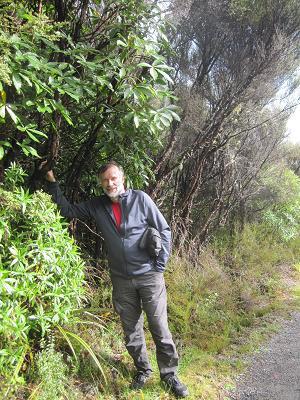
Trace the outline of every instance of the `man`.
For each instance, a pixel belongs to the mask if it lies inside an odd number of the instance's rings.
[[[106,243],[111,277],[113,288],[113,301],[115,310],[119,314],[124,332],[126,348],[133,359],[137,372],[131,384],[131,389],[142,389],[151,374],[152,370],[147,354],[143,326],[143,318],[142,309],[146,313],[150,331],[156,345],[157,362],[159,367],[161,379],[172,392],[178,397],[185,397],[189,394],[186,386],[180,382],[176,374],[178,362],[178,355],[168,327],[166,290],[163,273],[169,256],[171,239],[170,229],[166,221],[150,197],[144,192],[137,190],[125,190],[123,169],[116,162],[112,161],[99,168],[99,180],[105,195],[74,205],[70,204],[63,195],[55,179],[53,171],[47,171],[48,191],[59,206],[62,216],[81,219],[93,218]],[[143,235],[148,227],[154,227],[159,231],[161,238],[161,250],[156,258],[151,258],[147,251],[139,246]]]

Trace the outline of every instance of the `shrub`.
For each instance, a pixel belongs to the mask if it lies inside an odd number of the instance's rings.
[[[265,212],[264,216],[264,220],[267,226],[278,238],[280,240],[287,242],[299,236],[300,220],[300,200],[292,202],[289,202],[275,206]]]
[[[265,228],[265,232],[268,236],[272,235],[278,242],[287,242],[298,237],[299,236],[300,220],[300,179],[294,172],[279,164],[280,165],[274,166],[267,171],[267,175],[263,181],[265,187],[257,201],[256,208],[263,210],[261,217],[261,220]]]
[[[14,165],[6,172],[7,180],[5,186],[0,187],[0,328],[0,376],[7,378],[12,375],[16,380],[26,354],[32,349],[38,347],[40,339],[45,336],[56,324],[67,323],[71,321],[74,308],[78,307],[83,297],[84,265],[73,239],[69,236],[66,223],[62,221],[56,207],[52,202],[49,195],[41,191],[31,194],[15,183],[22,182],[24,174],[20,168]]]
[[[66,394],[66,388],[68,379],[67,377],[68,369],[66,364],[64,363],[62,354],[55,351],[52,346],[43,350],[38,354],[37,361],[37,376],[39,383],[36,398],[38,400],[50,400],[62,398],[63,395]]]

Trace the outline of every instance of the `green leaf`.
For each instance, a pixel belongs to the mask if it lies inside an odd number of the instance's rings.
[[[6,109],[14,123],[17,124],[19,120],[19,118],[17,116],[12,110],[9,106],[6,106]]]
[[[172,111],[171,110],[171,114],[173,118],[177,121],[181,121],[181,120],[180,116],[176,113]]]
[[[137,129],[139,127],[140,121],[138,116],[136,115],[134,115],[134,123]]]
[[[38,143],[40,143],[40,140],[35,136],[28,130],[27,131],[27,135],[34,141]]]
[[[2,284],[4,289],[5,289],[8,294],[12,294],[13,293],[15,289],[10,285],[4,281]]]
[[[1,141],[0,140],[0,145],[7,147],[12,147],[11,143],[9,141],[5,140]]]
[[[181,121],[181,119],[179,115],[178,116],[177,112],[173,111],[174,109],[173,105],[169,105],[168,108],[168,110],[171,114],[174,120],[175,118],[177,122],[178,121]],[[179,107],[176,107],[175,110],[178,111],[180,110]]]
[[[123,47],[127,47],[127,45],[124,41],[120,40],[117,40],[117,45],[119,45]]]
[[[123,76],[124,78],[126,74],[126,71],[124,67],[122,67],[119,72],[119,75],[122,80]]]
[[[20,79],[19,75],[15,74],[13,74],[12,79],[14,85],[18,93],[20,93],[20,89],[22,85],[22,83]]]
[[[0,147],[0,160],[2,160],[4,156],[4,149],[1,145]]]
[[[58,67],[61,71],[62,70],[66,69],[69,65],[68,63],[60,63]]]
[[[71,98],[75,99],[77,103],[78,103],[80,99],[80,95],[79,95],[76,93],[66,90],[65,89],[65,93],[69,95]]]
[[[40,157],[37,152],[35,148],[34,150],[34,148],[30,146],[26,146],[27,152],[35,157],[40,158]]]
[[[158,73],[162,75],[166,80],[173,84],[174,83],[170,76],[164,71],[160,69],[157,69]]]
[[[159,36],[166,42],[168,43],[169,41],[167,36],[163,33],[161,29],[159,29],[158,32]]]
[[[60,110],[62,115],[65,120],[69,125],[73,126],[73,123],[70,117],[68,112],[66,110],[62,109]]]
[[[50,76],[49,75],[48,82],[51,86],[53,83],[55,83],[55,81],[54,77]]]
[[[32,87],[32,82],[29,78],[29,77],[25,75],[20,73],[19,75],[27,82],[30,87]]]
[[[52,109],[50,107],[46,106],[39,105],[37,108],[37,111],[41,113],[46,113],[44,112],[51,113],[52,113]]]
[[[155,58],[156,58],[154,62],[153,61],[153,66],[155,66],[155,67],[162,64],[159,63],[163,63],[163,58],[161,56],[157,56],[156,54]]]
[[[169,70],[174,70],[174,68],[169,66],[165,64],[155,64],[155,63],[154,61],[155,68],[168,70],[171,71]]]
[[[174,120],[173,119],[171,112],[167,111],[165,111],[164,113],[163,111],[163,115],[162,113],[163,117],[164,117],[168,119],[170,123]]]
[[[157,70],[156,72],[155,68],[151,67],[150,70],[150,75],[154,78],[152,79],[156,80],[158,76]]]
[[[171,104],[166,107],[170,110],[176,111],[180,110],[180,107],[177,106],[173,104]]]
[[[34,82],[34,85],[36,89],[36,92],[38,95],[42,93],[43,90],[41,86],[36,82]]]
[[[160,121],[162,122],[165,127],[169,127],[170,126],[170,122],[168,118],[167,118],[163,115],[160,116]]]
[[[30,128],[28,128],[28,132],[29,131],[36,134],[46,138],[48,137],[45,133],[36,129]]]
[[[143,62],[141,63],[140,63],[136,66],[141,67],[146,67],[151,68],[152,66],[152,65],[148,63]]]
[[[39,70],[40,70],[41,66],[41,62],[40,61],[35,54],[31,53],[27,53],[26,55],[29,62],[29,65],[33,67],[34,69]]]
[[[28,128],[21,125],[17,125],[17,129],[21,131],[21,132],[25,132],[27,129]]]

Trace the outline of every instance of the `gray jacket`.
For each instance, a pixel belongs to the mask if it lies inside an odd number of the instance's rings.
[[[76,204],[70,204],[64,196],[57,182],[48,182],[48,191],[52,196],[53,200],[57,203],[63,216],[71,218],[87,219],[91,218],[95,220],[98,229],[103,235],[108,251],[108,260],[111,273],[117,275],[125,277],[142,274],[153,269],[163,273],[169,256],[171,241],[171,234],[170,229],[166,221],[151,198],[145,192],[138,190],[128,190],[120,196],[120,201],[122,216],[121,224],[119,231],[116,225],[111,205],[111,200],[105,195],[93,198],[90,200]],[[160,232],[162,243],[162,248],[158,256],[155,260],[150,258],[146,250],[139,248],[139,243],[144,232],[149,225],[155,228]]]

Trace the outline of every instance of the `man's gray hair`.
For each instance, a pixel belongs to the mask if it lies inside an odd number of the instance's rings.
[[[115,166],[116,167],[117,167],[124,177],[124,172],[123,167],[116,162],[112,160],[111,160],[101,166],[98,170],[98,175],[99,177],[111,167]]]

